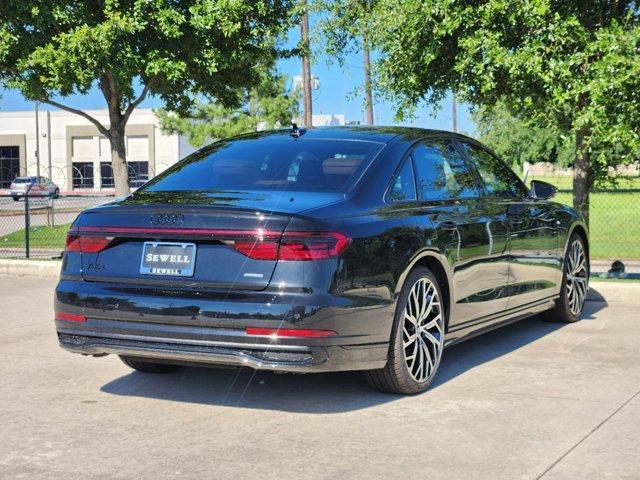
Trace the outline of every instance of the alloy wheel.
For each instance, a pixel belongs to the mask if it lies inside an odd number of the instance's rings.
[[[433,283],[427,278],[420,278],[411,288],[404,313],[403,334],[403,341],[404,355],[407,368],[414,380],[420,383],[428,381],[436,371],[440,361],[444,344],[444,320],[438,291]]]
[[[571,245],[567,257],[566,291],[569,308],[574,315],[578,315],[582,310],[586,298],[588,287],[588,271],[585,253],[583,245],[579,240],[575,240]]]

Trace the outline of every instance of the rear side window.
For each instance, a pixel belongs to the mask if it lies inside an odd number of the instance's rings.
[[[416,172],[419,198],[423,200],[440,200],[464,198],[473,198],[481,196],[474,175],[452,142],[447,140],[434,140],[432,141],[425,141],[417,146],[412,152],[412,156]]]
[[[300,138],[295,140],[287,134],[219,142],[192,155],[147,184],[142,190],[154,192],[165,191],[187,191],[210,192],[221,190],[269,190],[316,191],[339,192],[344,190],[359,177],[383,144],[375,142],[329,139]]]
[[[527,196],[527,189],[517,176],[505,165],[500,160],[484,149],[478,146],[464,142],[460,144],[468,158],[472,161],[480,176],[483,182],[486,194],[492,196],[513,197],[522,198]]]
[[[416,198],[414,177],[412,164],[410,160],[406,160],[398,173],[393,180],[387,194],[387,201],[392,202],[399,202],[415,200]]]

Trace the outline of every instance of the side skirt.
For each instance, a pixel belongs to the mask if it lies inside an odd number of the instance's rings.
[[[452,331],[447,332],[445,340],[445,347],[457,344],[487,332],[515,322],[533,315],[550,309],[554,307],[557,295],[519,308],[515,311],[509,312],[502,312],[488,319],[484,319],[481,323],[475,323],[471,325],[465,325]]]

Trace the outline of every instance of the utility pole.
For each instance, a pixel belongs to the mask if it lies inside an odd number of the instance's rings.
[[[454,133],[457,133],[457,105],[456,96],[455,92],[452,92],[452,129]]]
[[[39,102],[35,102],[35,109],[36,131],[36,160],[37,176],[40,177],[40,144],[39,121]]]
[[[47,110],[47,133],[48,167],[48,177],[51,181],[53,177],[52,166],[52,161],[51,138],[51,123],[50,110]]]
[[[307,0],[301,0],[301,5],[303,10],[300,27],[301,29],[301,40],[303,51],[302,59],[303,81],[303,99],[304,121],[306,128],[312,128],[313,126],[311,76],[310,70],[309,47],[309,24],[307,4]]]
[[[366,34],[363,39],[364,49],[363,47],[364,59],[365,90],[366,121],[369,126],[374,124],[373,104],[372,95],[371,70],[369,44]]]

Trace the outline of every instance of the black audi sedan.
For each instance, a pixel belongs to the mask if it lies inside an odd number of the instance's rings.
[[[409,128],[358,128],[294,129],[256,133],[214,143],[181,161],[124,199],[82,212],[69,231],[60,279],[55,296],[55,319],[60,345],[69,351],[94,356],[117,354],[130,368],[153,373],[171,372],[185,365],[247,366],[257,369],[304,373],[362,369],[372,384],[383,391],[408,394],[424,391],[435,377],[446,346],[536,313],[552,321],[573,322],[579,319],[585,302],[589,273],[587,229],[582,217],[570,208],[549,200],[556,191],[550,184],[533,181],[529,189],[498,157],[473,139],[452,133]]]

